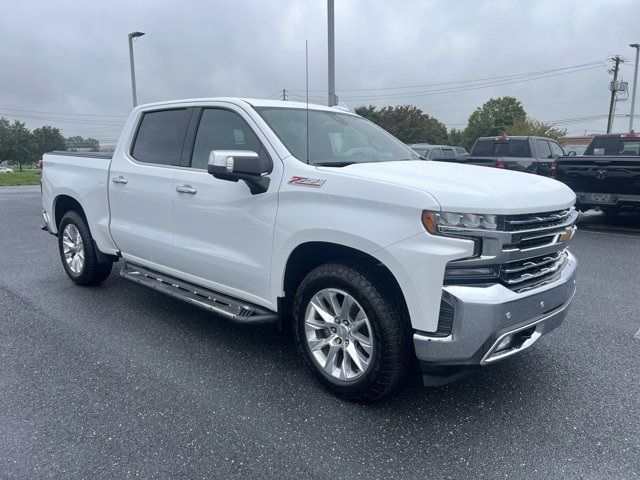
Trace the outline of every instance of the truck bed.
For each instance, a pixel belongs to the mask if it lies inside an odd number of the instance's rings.
[[[77,157],[96,158],[103,159],[112,159],[113,155],[113,152],[87,152],[65,151],[54,151],[50,152],[47,152],[46,155],[70,156]]]
[[[48,206],[47,210],[55,216],[56,208],[54,198],[49,198],[49,192],[65,193],[69,197],[82,205],[86,213],[92,235],[101,252],[110,253],[114,252],[113,243],[109,233],[109,216],[108,185],[110,164],[113,154],[108,152],[51,152],[44,154],[43,163],[43,203]],[[54,230],[61,218],[53,218],[52,221]],[[60,186],[65,186],[61,191]]]
[[[596,207],[619,206],[623,204],[634,204],[640,201],[640,156],[596,156],[587,155],[577,156],[559,157],[557,161],[557,169],[555,178],[568,186],[576,193],[579,203],[585,207]]]

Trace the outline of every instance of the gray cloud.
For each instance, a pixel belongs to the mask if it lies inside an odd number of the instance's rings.
[[[0,110],[0,115],[18,118],[32,127],[45,123],[61,127],[66,135],[90,135],[105,141],[116,140],[122,117],[65,116],[56,112],[127,115],[130,108],[130,94],[127,33],[138,29],[148,34],[134,43],[140,102],[223,95],[265,97],[287,88],[295,95],[304,95],[304,41],[310,44],[310,93],[313,101],[326,102],[326,4],[325,0],[152,1],[141,2],[41,1],[0,1],[0,45],[0,108],[54,113],[45,114]],[[627,44],[640,41],[637,25],[640,4],[633,0],[580,1],[576,0],[500,1],[336,0],[336,89],[350,107],[365,104],[383,105],[413,103],[452,127],[463,127],[471,111],[492,96],[513,95],[520,99],[531,116],[544,121],[607,114],[608,100],[606,67],[533,81],[455,93],[370,99],[378,96],[399,94],[408,90],[350,92],[345,90],[442,83],[528,72],[593,62],[620,52],[630,63],[621,69],[625,80],[632,81],[633,50]],[[606,119],[565,125],[570,132],[604,130]],[[629,119],[618,118],[614,128],[625,130]],[[628,114],[630,104],[621,102],[617,113]],[[434,90],[434,86],[411,91]]]

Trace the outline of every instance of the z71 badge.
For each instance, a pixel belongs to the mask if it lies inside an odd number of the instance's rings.
[[[306,177],[297,176],[293,176],[288,182],[288,184],[317,188],[320,188],[326,181],[326,179],[321,179]]]

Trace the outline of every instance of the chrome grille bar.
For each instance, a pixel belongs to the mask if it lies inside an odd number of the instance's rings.
[[[530,280],[536,279],[556,272],[564,263],[566,257],[566,253],[564,250],[555,255],[535,258],[523,263],[521,261],[519,266],[509,268],[507,263],[501,276],[502,281],[509,285],[515,285]]]

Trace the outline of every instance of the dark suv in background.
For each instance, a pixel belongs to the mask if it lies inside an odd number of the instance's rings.
[[[508,136],[502,135],[497,137],[481,137],[475,143],[466,163],[507,169],[546,176],[553,176],[555,172],[555,160],[559,157],[566,155],[558,142],[550,138],[531,136]]]

